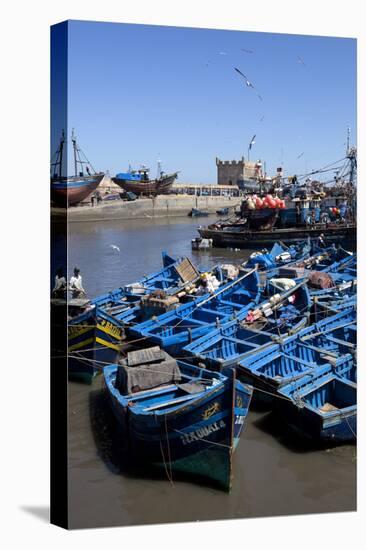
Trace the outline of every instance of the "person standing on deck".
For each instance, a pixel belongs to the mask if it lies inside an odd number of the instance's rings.
[[[80,270],[76,266],[74,269],[74,274],[71,278],[70,280],[69,289],[72,293],[72,298],[78,298],[85,297],[86,293],[82,285],[82,278],[80,274]]]
[[[66,297],[67,285],[66,278],[64,277],[62,268],[59,268],[56,273],[55,280],[55,285],[52,291],[52,297],[54,298],[65,299]]]
[[[324,239],[324,235],[323,233],[319,235],[318,240],[318,245],[320,248],[324,248],[326,247]]]

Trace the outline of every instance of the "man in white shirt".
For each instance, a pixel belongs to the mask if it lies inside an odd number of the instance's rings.
[[[55,281],[55,285],[52,291],[52,297],[57,298],[63,299],[66,298],[66,294],[67,286],[66,278],[63,275],[63,271],[60,267],[56,272]]]
[[[76,266],[74,269],[74,274],[71,278],[70,280],[69,289],[72,293],[72,298],[80,298],[86,295],[86,293],[82,285],[82,278],[80,274],[80,270]]]

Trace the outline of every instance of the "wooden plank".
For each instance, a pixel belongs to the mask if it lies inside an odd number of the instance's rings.
[[[185,258],[179,265],[175,266],[175,268],[184,283],[191,281],[192,281],[198,277],[199,275],[198,271],[196,269],[188,258]]]
[[[150,407],[145,408],[144,411],[148,412],[154,410],[156,410],[164,407],[181,403],[185,401],[188,401],[193,399],[197,397],[198,394],[194,394],[192,395],[190,394],[170,401],[161,403]]]
[[[166,357],[163,352],[158,345],[153,347],[148,348],[141,350],[131,351],[127,353],[127,362],[129,367],[161,361]]]

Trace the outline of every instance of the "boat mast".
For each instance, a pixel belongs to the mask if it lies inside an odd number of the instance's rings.
[[[158,180],[161,176],[162,168],[162,164],[160,158],[158,158],[157,165],[157,178]]]
[[[347,147],[346,156],[350,161],[349,184],[350,188],[354,188],[355,172],[356,174],[357,164],[357,151],[356,147],[354,147],[350,146],[350,127],[348,127],[347,132]]]
[[[75,176],[77,176],[77,152],[76,137],[74,132],[74,128],[73,127],[71,137],[73,146],[74,162],[74,168]]]
[[[63,149],[65,141],[65,133],[63,129],[62,132],[60,142],[60,144],[56,152],[55,157],[56,157],[55,162],[51,163],[51,168],[53,165],[53,172],[52,177],[61,177],[62,175],[62,167],[63,153]]]
[[[88,159],[85,154],[80,148],[77,144],[74,129],[72,129],[72,133],[71,137],[73,145],[74,162],[74,166],[75,176],[84,176],[84,165],[86,165],[86,170],[88,175],[90,175],[90,168],[95,175],[96,172],[90,161]],[[78,165],[80,165],[80,170],[78,175]]]

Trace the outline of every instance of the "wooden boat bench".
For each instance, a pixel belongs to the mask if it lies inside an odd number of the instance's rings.
[[[187,395],[165,402],[150,406],[143,409],[146,412],[157,410],[178,404],[192,400],[197,398],[197,394],[187,394]]]

